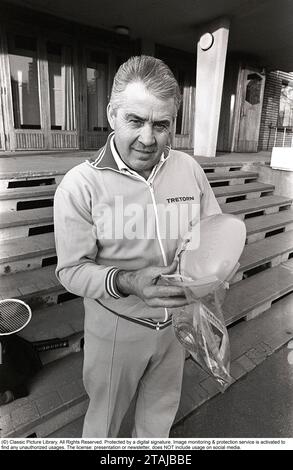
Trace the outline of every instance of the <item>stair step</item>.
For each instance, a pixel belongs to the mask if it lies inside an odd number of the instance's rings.
[[[220,204],[221,209],[225,213],[230,213],[235,215],[239,215],[242,219],[250,214],[261,215],[274,213],[287,208],[290,208],[293,199],[280,196],[267,196],[261,198],[244,200],[242,201],[232,202],[224,204]]]
[[[186,149],[188,150],[183,150],[185,154],[186,153],[192,156],[200,165],[204,170],[207,169],[224,169],[224,168],[228,170],[230,167],[233,171],[234,168],[242,168],[245,164],[247,162],[243,162],[241,159],[227,160],[221,159],[217,157],[201,157],[195,156],[194,157],[193,152],[194,151]]]
[[[244,184],[251,180],[255,180],[259,177],[257,172],[244,171],[240,170],[241,171],[235,171],[210,173],[206,173],[207,178],[209,181],[212,187],[218,185],[218,186],[222,183],[227,184],[225,185]]]
[[[241,196],[245,199],[248,199],[260,197],[269,193],[273,193],[274,189],[275,189],[274,185],[257,182],[252,182],[254,183],[241,184],[224,186],[214,187],[213,191],[219,203],[232,202],[232,199]]]
[[[13,227],[25,225],[34,225],[38,223],[49,222],[53,220],[53,210],[50,206],[50,208],[42,208],[33,210],[19,211],[8,211],[1,213],[0,225],[0,229],[8,228]]]
[[[18,334],[25,339],[32,342],[55,338],[61,338],[66,337],[78,332],[83,331],[84,313],[83,301],[80,297],[76,299],[41,309],[36,308],[32,310],[32,319],[25,329]]]
[[[57,304],[66,300],[70,300],[76,296],[67,292],[60,284],[55,275],[56,266],[52,265],[30,271],[28,276],[27,272],[19,272],[4,276],[1,277],[0,290],[0,299],[11,298],[18,298],[28,302],[31,308],[42,308],[50,305]]]
[[[285,231],[289,230],[293,230],[293,209],[287,209],[289,210],[278,212],[273,214],[255,217],[245,219],[245,223],[247,231],[247,243],[252,243],[258,240],[260,240],[270,235],[271,232],[273,236],[275,230],[282,229]]]
[[[46,437],[50,439],[53,438],[57,439],[68,438],[80,438],[82,435],[84,416],[79,417],[81,418],[75,419],[75,420],[63,425],[63,426],[51,434]]]
[[[223,155],[219,154],[215,157],[211,157],[195,156],[195,158],[193,154],[193,150],[187,149],[182,151],[192,156],[203,168],[212,166],[213,167],[236,166],[242,166],[251,165],[259,163],[266,165],[270,165],[270,154],[257,154],[251,155],[247,153],[237,154],[233,153],[228,155],[227,154]]]
[[[234,165],[225,164],[222,166],[215,166],[211,164],[212,165],[201,165],[203,169],[206,174],[209,174],[214,173],[212,174],[219,173],[236,171],[241,171],[243,165],[242,164]]]
[[[0,199],[1,201],[11,199],[24,199],[38,197],[51,196],[55,191],[57,186],[55,185],[51,185],[49,186],[43,186],[32,188],[31,187],[27,188],[8,189],[8,190],[0,192]]]
[[[288,260],[288,259],[293,253],[293,231],[289,231],[287,232],[281,233],[253,243],[246,245],[241,256],[239,261],[240,267],[233,280],[235,282],[251,275],[255,275],[253,271],[249,272],[254,268],[261,267],[264,269],[270,268]]]
[[[26,237],[40,233],[46,233],[46,231],[53,231],[53,207],[43,207],[45,208],[21,211],[14,211],[12,210],[1,213],[0,224],[0,241],[9,239]]]
[[[35,188],[45,187],[49,188],[53,185],[58,185],[63,178],[64,174],[56,174],[54,175],[49,175],[37,176],[33,175],[25,177],[21,176],[12,178],[6,178],[0,179],[0,192],[10,192],[17,189],[19,190],[27,190]]]
[[[4,240],[0,242],[0,274],[8,274],[22,271],[35,269],[44,265],[44,263],[49,262],[48,259],[56,256],[54,233],[48,233],[20,239]]]
[[[59,359],[71,353],[80,351],[80,342],[83,337],[84,323],[84,311],[83,300],[80,298],[72,300],[55,305],[49,306],[45,308],[32,310],[32,319],[25,329],[20,332],[18,335],[30,342],[35,342],[46,341],[47,350],[39,352],[42,363],[45,364]],[[68,339],[68,343],[66,347],[56,347],[56,339]],[[53,340],[51,344],[51,350],[48,342],[48,341]]]
[[[63,150],[43,151],[29,151],[15,152],[8,156],[1,158],[0,173],[0,179],[19,179],[39,177],[49,177],[63,175],[72,168],[88,159],[96,157],[97,150],[92,150],[88,151],[84,150],[75,150],[61,149]]]
[[[243,318],[250,319],[257,316],[271,307],[272,302],[286,294],[293,291],[293,259],[243,280],[231,286],[227,293],[223,306],[223,311],[226,325],[230,325]]]
[[[53,205],[53,200],[55,191],[57,187],[56,185],[51,185],[53,186],[48,186],[32,188],[23,188],[20,190],[10,189],[12,190],[2,191],[0,193],[0,211],[1,213],[9,211],[27,210],[35,208],[44,207],[48,207]]]

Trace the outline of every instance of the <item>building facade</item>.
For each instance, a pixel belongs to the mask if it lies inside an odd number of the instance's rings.
[[[92,149],[103,145],[109,132],[106,109],[110,94],[113,78],[120,64],[131,56],[142,52],[141,42],[132,40],[126,36],[103,31],[23,9],[23,14],[9,7],[1,16],[0,57],[1,72],[0,79],[1,88],[0,127],[0,149],[5,151],[26,150],[49,150]],[[192,120],[194,97],[194,77],[195,58],[190,55],[156,45],[155,55],[164,59],[169,64],[180,84],[183,96],[183,104],[178,115],[175,130],[175,146],[180,147],[192,148]]]
[[[196,104],[196,83],[199,64],[197,55],[153,42],[148,48],[143,38],[133,39],[126,35],[87,26],[50,15],[10,4],[0,4],[0,152],[21,151],[53,151],[81,149],[94,149],[103,145],[110,130],[107,120],[106,109],[110,94],[113,78],[120,64],[133,54],[149,53],[164,60],[170,67],[178,80],[183,96],[183,102],[174,127],[173,147],[194,150],[194,154],[203,154],[195,149],[195,117],[202,112]],[[290,108],[292,76],[288,73],[272,72],[268,74],[259,61],[241,54],[231,54],[228,50],[227,59],[223,67],[225,73],[218,106],[220,111],[214,137],[216,150],[222,152],[252,152],[269,149],[277,142],[287,145],[292,143],[292,119]],[[205,85],[200,82],[197,87],[199,97]],[[282,112],[284,116],[281,123],[280,116]],[[211,112],[210,120],[215,112]]]

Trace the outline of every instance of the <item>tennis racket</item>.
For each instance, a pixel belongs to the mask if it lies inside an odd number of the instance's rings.
[[[20,300],[16,299],[6,299],[0,301],[0,337],[5,335],[10,335],[16,333],[20,331],[31,321],[32,313],[30,307],[24,302]],[[0,364],[2,364],[2,346],[0,340]]]

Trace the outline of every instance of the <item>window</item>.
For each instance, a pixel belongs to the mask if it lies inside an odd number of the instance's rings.
[[[75,130],[76,126],[75,109],[74,82],[74,78],[72,60],[72,51],[70,47],[59,44],[58,43],[48,42],[47,47],[48,66],[49,78],[50,109],[51,125],[51,130]]]
[[[279,111],[278,120],[278,126],[289,127],[293,127],[293,82],[283,80],[282,85],[280,99]]]
[[[248,74],[247,79],[248,81],[246,86],[246,90],[245,101],[246,101],[252,105],[256,105],[260,103],[262,84],[262,77],[255,73],[250,73],[252,74]]]
[[[182,102],[177,114],[176,123],[176,134],[185,135],[190,134],[190,127],[192,107],[192,102],[194,98],[193,93],[193,88],[190,83],[191,81],[187,72],[179,69],[178,78],[178,82],[182,96]]]
[[[87,111],[88,131],[108,131],[108,124],[106,111],[108,99],[107,93],[108,87],[108,57],[106,53],[95,51],[90,51],[88,54],[88,59],[86,72],[87,80]]]
[[[14,125],[16,129],[40,129],[40,114],[39,93],[38,78],[37,55],[37,42],[35,38],[15,35],[10,35],[8,39],[8,49],[10,69],[14,120]]]

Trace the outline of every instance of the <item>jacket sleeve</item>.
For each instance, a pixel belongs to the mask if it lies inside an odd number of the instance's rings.
[[[56,271],[56,275],[61,284],[70,292],[81,297],[96,298],[118,298],[121,296],[116,288],[115,278],[119,270],[113,266],[105,266],[99,265],[95,262],[98,251],[95,226],[91,216],[90,208],[85,207],[67,190],[59,186],[56,191],[54,201],[54,223],[56,251],[58,259]]]
[[[200,210],[201,218],[216,214],[223,213],[219,205],[205,173],[199,164],[197,164],[196,172],[197,176],[197,180],[201,191]]]

